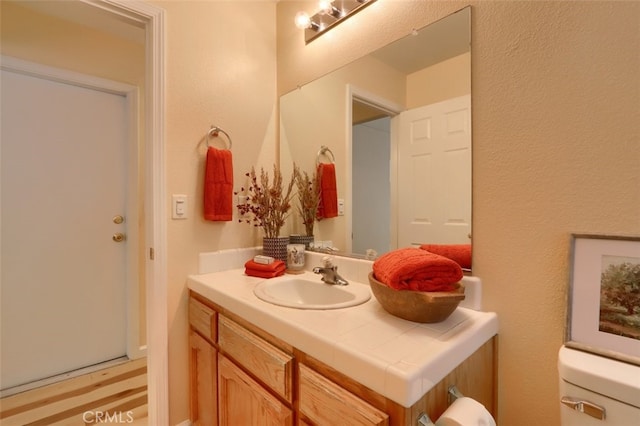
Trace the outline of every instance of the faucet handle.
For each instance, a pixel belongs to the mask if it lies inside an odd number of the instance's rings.
[[[334,267],[333,266],[333,258],[330,256],[323,256],[322,261],[322,263],[323,267],[328,268]]]

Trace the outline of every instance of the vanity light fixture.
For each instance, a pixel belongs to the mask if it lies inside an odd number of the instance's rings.
[[[310,42],[322,34],[370,4],[377,0],[319,0],[319,11],[311,17],[305,12],[298,12],[295,17],[295,23],[297,27],[304,30],[306,43]]]

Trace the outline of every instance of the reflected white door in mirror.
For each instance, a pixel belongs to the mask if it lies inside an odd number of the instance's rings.
[[[471,171],[470,94],[429,105],[405,111],[399,115],[398,160],[397,184],[398,192],[398,247],[417,245],[427,242],[431,244],[470,244],[471,224]]]

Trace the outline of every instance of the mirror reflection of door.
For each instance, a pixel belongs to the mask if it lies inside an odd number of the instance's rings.
[[[470,244],[471,224],[471,135],[470,128],[471,109],[470,94],[405,111],[400,114],[399,121],[397,182],[398,208],[398,247],[417,246],[424,244]]]
[[[356,98],[352,99],[352,151],[351,155],[352,179],[352,252],[366,254],[370,249],[380,254],[396,248],[422,244],[465,244],[470,242],[471,226],[471,153],[470,96],[467,95],[404,111],[398,115]],[[392,138],[392,119],[398,122],[398,136]],[[392,207],[396,207],[397,215],[391,215]]]
[[[352,252],[365,254],[369,250],[373,250],[377,253],[384,253],[392,249],[391,234],[391,229],[387,224],[391,223],[390,192],[390,156],[391,152],[390,129],[390,116],[384,116],[361,122],[354,122],[352,130],[352,237]]]

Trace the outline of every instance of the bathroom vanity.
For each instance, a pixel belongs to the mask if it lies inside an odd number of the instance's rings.
[[[481,402],[496,417],[497,321],[495,314],[460,307],[444,322],[436,324],[419,324],[397,318],[386,313],[373,297],[360,305],[340,309],[318,310],[297,309],[268,303],[255,296],[254,289],[263,279],[245,276],[242,268],[190,276],[188,280],[189,296],[191,407],[191,417],[194,424],[323,424],[370,425],[416,425],[421,414],[426,413],[434,420],[448,407],[448,387],[455,384],[460,392]],[[306,272],[309,279],[320,277]],[[368,285],[351,281],[352,286]]]

